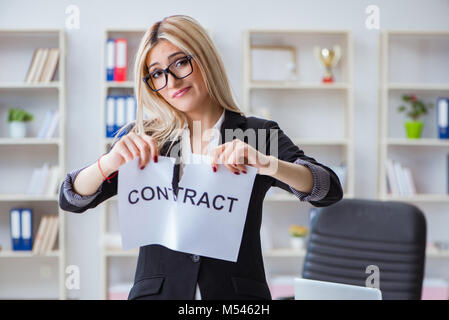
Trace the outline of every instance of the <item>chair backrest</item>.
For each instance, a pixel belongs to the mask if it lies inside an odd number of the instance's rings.
[[[384,300],[401,299],[420,299],[424,274],[426,241],[426,221],[423,212],[415,206],[407,203],[361,199],[344,199],[328,207],[314,208],[310,221],[310,235],[303,267],[302,278],[363,286],[376,285],[377,280]]]

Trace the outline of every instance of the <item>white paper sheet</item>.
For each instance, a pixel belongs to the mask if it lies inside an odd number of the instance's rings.
[[[185,164],[183,168],[183,174],[179,182],[179,190],[177,199],[172,189],[172,182],[175,159],[170,157],[158,156],[158,163],[149,162],[143,171],[138,166],[138,157],[120,167],[118,177],[118,198],[119,220],[123,249],[125,250],[151,244],[159,244],[174,250],[220,259],[236,262],[238,257],[246,217],[253,185],[257,171],[255,167],[247,166],[247,174],[236,175],[220,164],[218,172],[213,172],[209,164]]]

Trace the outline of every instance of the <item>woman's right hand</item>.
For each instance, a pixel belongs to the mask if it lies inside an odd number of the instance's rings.
[[[147,134],[139,135],[134,132],[130,132],[122,137],[115,144],[111,150],[102,158],[100,164],[103,170],[109,169],[111,173],[118,170],[120,166],[132,160],[137,157],[140,157],[139,166],[142,170],[152,158],[157,163],[158,152],[156,140]]]

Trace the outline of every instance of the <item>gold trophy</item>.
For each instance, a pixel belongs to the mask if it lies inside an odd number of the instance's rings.
[[[326,70],[322,80],[323,83],[333,83],[334,81],[332,72],[332,68],[337,64],[341,57],[341,46],[335,45],[332,49],[328,48],[323,48],[316,46],[314,49],[315,55],[319,62],[323,64]]]

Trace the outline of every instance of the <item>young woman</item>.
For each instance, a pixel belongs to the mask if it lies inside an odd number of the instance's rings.
[[[175,188],[181,173],[181,164],[207,154],[212,171],[229,170],[237,174],[246,174],[246,165],[258,168],[251,195],[237,262],[233,262],[172,250],[164,246],[156,244],[140,247],[134,284],[127,299],[272,299],[266,280],[260,242],[260,231],[262,216],[262,205],[266,193],[271,186],[279,187],[296,195],[300,201],[307,201],[317,207],[328,206],[342,199],[343,193],[338,177],[330,168],[305,155],[283,132],[275,121],[254,117],[246,117],[233,100],[222,60],[208,34],[195,19],[187,16],[177,15],[167,17],[153,25],[142,38],[135,60],[135,90],[137,102],[137,119],[121,129],[108,153],[101,156],[95,163],[67,174],[60,191],[60,207],[66,211],[82,213],[117,194],[117,173],[120,166],[138,157],[141,169],[151,161],[157,162],[158,155],[177,158],[173,181]],[[239,133],[251,130],[267,132],[265,138],[257,137],[255,141],[236,137]],[[144,110],[149,119],[143,119]],[[197,123],[201,129],[196,130]]]

